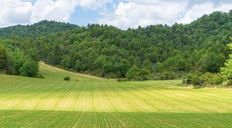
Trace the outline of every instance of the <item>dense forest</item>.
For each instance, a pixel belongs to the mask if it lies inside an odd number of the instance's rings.
[[[226,45],[231,41],[230,38],[232,35],[232,12],[227,13],[219,12],[215,12],[209,15],[205,15],[192,23],[187,25],[179,24],[175,24],[171,26],[165,25],[153,25],[142,28],[123,30],[112,26],[92,24],[85,27],[80,27],[75,25],[51,21],[42,21],[33,25],[23,26],[15,26],[0,29],[0,37],[1,43],[11,51],[17,50],[30,57],[25,57],[36,61],[41,60],[49,64],[55,65],[73,71],[111,78],[125,78],[129,80],[169,79],[181,78],[189,73],[197,73],[201,74],[208,73],[219,73],[229,55],[229,50]],[[1,59],[2,54],[0,51],[0,63]]]
[[[29,77],[39,77],[38,70],[38,60],[32,56],[27,53],[24,52],[19,49],[15,49],[7,48],[1,41],[0,44],[0,72],[9,74],[26,76]]]

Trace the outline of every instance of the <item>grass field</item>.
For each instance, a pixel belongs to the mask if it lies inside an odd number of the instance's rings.
[[[0,75],[0,128],[63,128],[141,128],[228,128],[232,127],[232,89],[207,88],[201,89],[193,89],[185,87],[181,87],[181,81],[177,80],[171,81],[158,81],[136,82],[118,82],[114,80],[100,78],[81,74],[73,73],[49,66],[41,62],[40,67],[41,73],[46,79],[41,79],[21,77],[16,76]],[[72,81],[63,81],[64,76],[70,76]]]

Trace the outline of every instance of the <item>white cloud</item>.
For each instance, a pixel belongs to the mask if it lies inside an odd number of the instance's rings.
[[[53,20],[67,22],[71,19],[70,18],[75,11],[75,8],[78,6],[89,9],[97,9],[104,6],[106,4],[111,2],[113,0],[0,0],[0,27],[1,27],[18,24],[29,24],[43,20],[47,19],[48,20]]]
[[[27,2],[19,0],[0,0],[0,26],[2,26],[13,25],[17,23],[19,24],[23,24],[27,23],[30,19],[32,12],[33,7],[31,3],[32,2]]]
[[[183,18],[182,18],[177,22],[182,23],[191,23],[192,21],[197,19],[205,14],[209,14],[215,11],[220,11],[227,12],[232,9],[232,3],[223,4],[215,5],[216,4],[209,2],[207,2],[199,5],[195,5],[189,10],[187,10]]]
[[[34,4],[32,13],[31,18],[31,22],[36,22],[44,19],[53,20],[62,21],[66,22],[69,21],[71,14],[73,14],[75,10],[76,5],[75,1],[71,0],[59,0],[55,1],[51,0],[37,0]]]
[[[209,14],[215,11],[222,11],[226,12],[232,9],[232,1],[220,1],[220,2],[212,0],[199,0],[197,1],[183,0],[132,0],[128,0],[125,2],[121,2],[117,4],[113,12],[109,14],[108,12],[104,13],[103,14],[101,18],[99,18],[98,23],[103,24],[107,24],[119,27],[123,29],[131,28],[135,28],[139,26],[145,26],[155,24],[167,24],[171,25],[177,22],[180,23],[189,23],[204,15],[205,14]]]
[[[77,4],[82,7],[85,8],[95,9],[103,7],[105,4],[112,3],[112,0],[76,0]]]
[[[187,2],[183,1],[178,2],[166,1],[166,2],[159,0],[155,0],[151,2],[146,1],[146,2],[139,1],[134,0],[134,1],[127,2],[123,2],[119,3],[112,14],[103,14],[103,18],[99,19],[99,23],[104,24],[108,24],[120,27],[121,28],[125,29],[129,27],[134,28],[138,26],[138,25],[142,26],[146,26],[152,24],[164,24],[162,23],[170,24],[178,17],[179,13],[180,13],[184,10],[186,5],[187,5]]]
[[[191,0],[130,0],[118,0],[120,3],[112,2],[116,0],[0,0],[0,27],[18,24],[29,24],[40,21],[45,19],[58,21],[69,22],[71,17],[75,13],[75,8],[78,6],[85,9],[89,9],[96,10],[96,12],[102,14],[101,17],[99,17],[97,22],[101,24],[107,24],[116,26],[125,29],[129,27],[135,28],[139,25],[141,26],[145,26],[153,24],[168,24],[170,25],[176,22],[181,23],[189,23],[205,14],[213,13],[211,12],[216,11],[229,11],[232,7],[232,0],[223,0],[219,1],[213,0],[199,0],[195,1]],[[105,5],[110,3],[112,8],[105,9]],[[104,10],[104,12],[100,11]]]
[[[32,22],[36,22],[44,19],[61,21],[68,22],[71,16],[74,12],[76,7],[78,6],[89,9],[97,9],[103,6],[111,1],[112,0],[55,0],[57,1],[51,0],[37,0],[34,4],[34,9],[32,15]]]

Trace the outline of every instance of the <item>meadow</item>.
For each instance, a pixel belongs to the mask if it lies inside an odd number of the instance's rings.
[[[232,128],[232,90],[223,88],[211,88],[193,89],[189,87],[184,87],[181,80],[159,81],[129,82],[118,82],[113,79],[106,79],[83,74],[80,74],[67,71],[41,63],[40,64],[40,73],[45,79],[21,77],[19,76],[0,75],[0,127],[3,128]],[[72,81],[64,81],[64,76],[69,76]]]

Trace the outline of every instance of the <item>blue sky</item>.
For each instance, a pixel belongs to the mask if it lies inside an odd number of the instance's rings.
[[[85,25],[89,23],[95,23],[97,20],[99,16],[99,13],[98,12],[94,10],[90,10],[84,9],[80,7],[78,7],[75,9],[75,13],[71,16],[70,21],[72,23],[80,25]]]
[[[83,7],[79,6],[78,5],[75,9],[75,13],[71,16],[70,22],[76,24],[83,26],[86,26],[88,24],[97,23],[98,20],[101,16],[102,8],[98,8],[97,10],[95,9],[87,9]],[[114,5],[119,3],[120,1],[120,0],[112,0],[112,1],[106,4],[104,8],[105,9],[107,9],[107,11],[113,11],[114,7]],[[122,0],[121,1],[122,2]]]
[[[75,24],[81,25],[81,26],[94,23],[103,24],[107,24],[115,26],[124,29],[131,28],[135,28],[139,26],[143,26],[158,24],[166,24],[171,25],[175,23],[181,23],[185,24],[189,23],[205,14],[209,14],[215,11],[220,11],[227,12],[232,9],[232,0],[164,0],[98,0],[0,0],[0,27],[4,27],[19,24],[32,24],[46,19],[64,22],[69,22]]]

